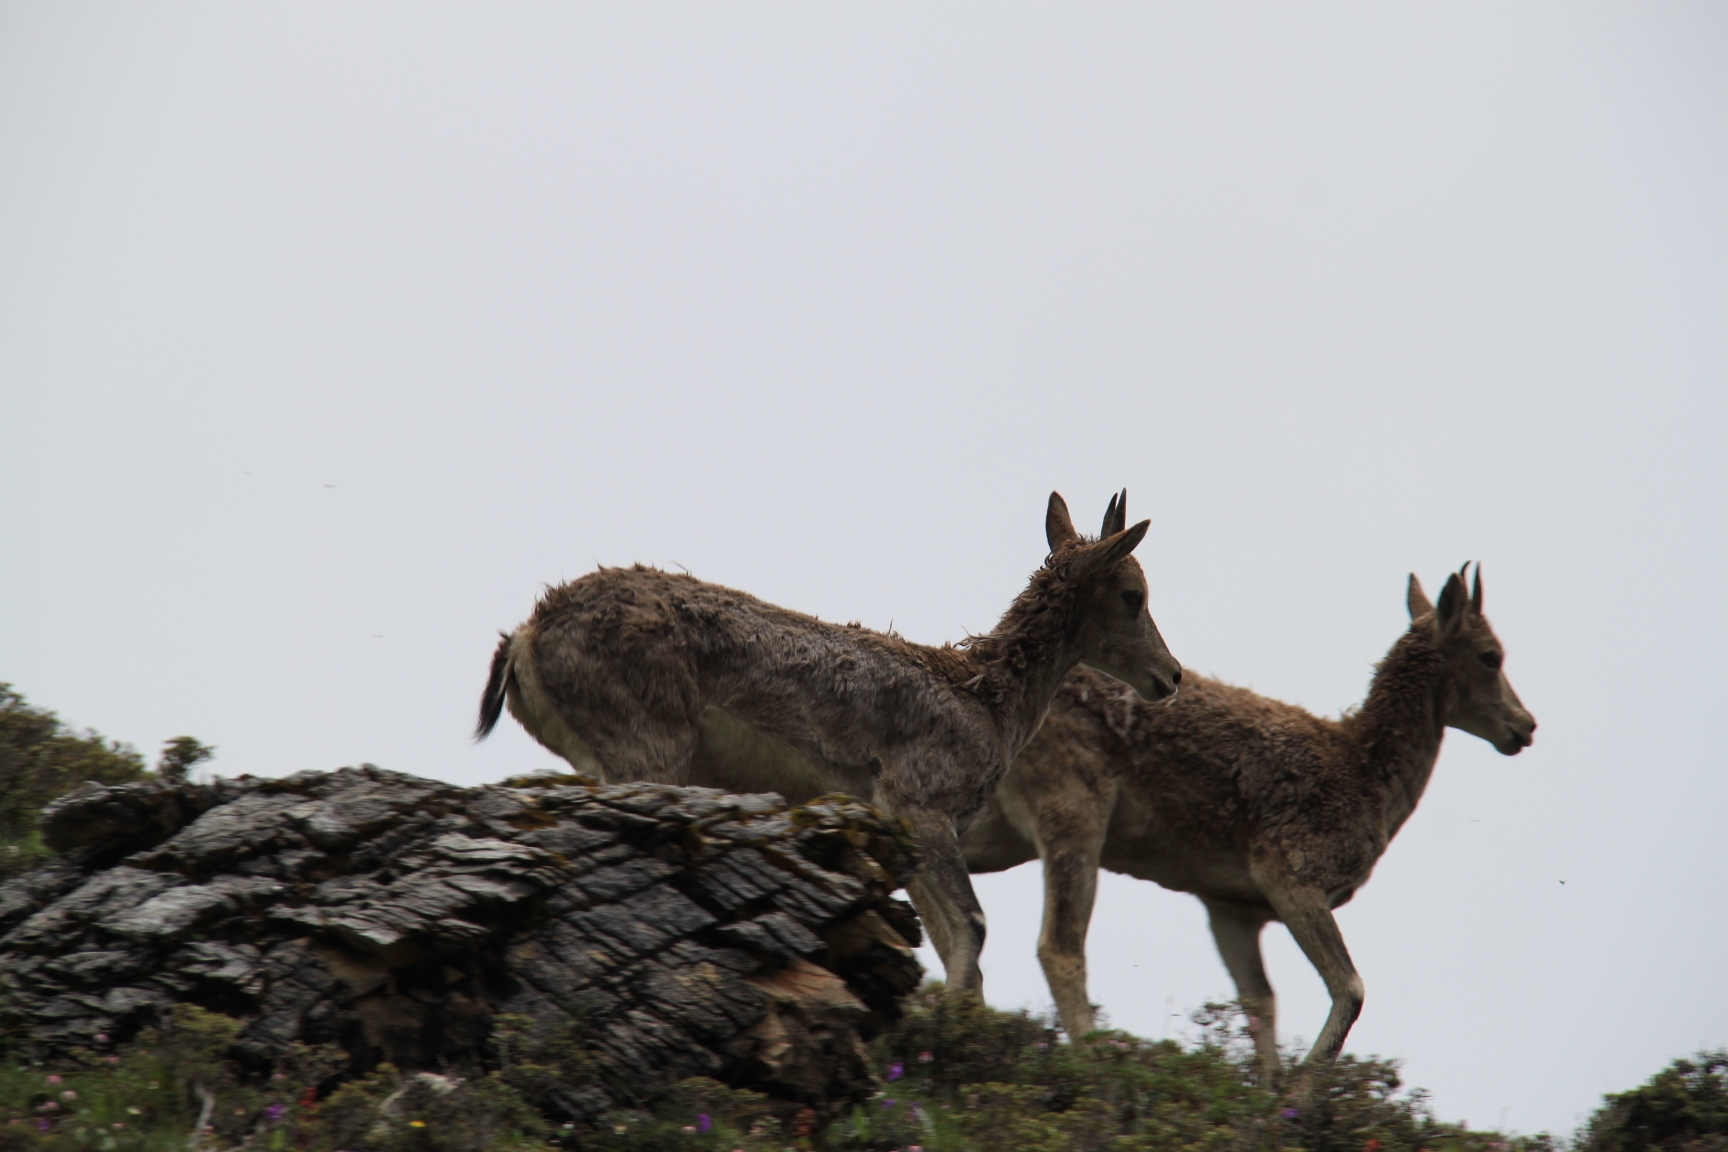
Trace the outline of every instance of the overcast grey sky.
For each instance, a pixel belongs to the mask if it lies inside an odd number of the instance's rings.
[[[1728,316],[1728,9],[1720,4],[183,4],[104,4],[0,3],[0,674],[40,704],[148,750],[183,732],[219,745],[218,771],[275,774],[361,762],[468,783],[556,765],[511,722],[479,747],[466,739],[496,633],[525,618],[540,587],[607,563],[675,564],[781,604],[934,642],[988,629],[1042,555],[1043,498],[1060,488],[1089,525],[1118,486],[1155,526],[1141,550],[1163,635],[1183,663],[1330,714],[1354,703],[1404,623],[1403,586],[1478,559],[1511,679],[1542,725],[1534,748],[1514,760],[1453,732],[1423,804],[1341,920],[1369,993],[1349,1050],[1401,1057],[1445,1118],[1563,1132],[1598,1101],[1700,1045],[1728,1043],[1728,774],[1725,754],[1724,318]],[[1094,994],[1117,1025],[1158,1037],[1201,1002],[1233,995],[1193,898],[1108,877],[1090,939]],[[1001,1006],[1049,1004],[1033,954],[1040,877],[1034,864],[979,884],[992,923],[985,986]],[[1325,1015],[1321,984],[1277,926],[1267,948],[1287,1039],[1312,1037]]]

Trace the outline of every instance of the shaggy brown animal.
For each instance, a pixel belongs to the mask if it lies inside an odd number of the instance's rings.
[[[1132,553],[1150,522],[1126,527],[1125,492],[1109,502],[1101,541],[1078,535],[1061,496],[1052,493],[1046,515],[1049,557],[992,632],[955,646],[928,647],[854,625],[840,626],[761,602],[745,593],[645,567],[603,569],[546,592],[529,620],[499,644],[481,706],[477,738],[492,730],[505,704],[533,737],[581,771],[610,782],[643,781],[712,786],[731,792],[778,792],[794,805],[831,791],[862,797],[907,820],[923,854],[923,871],[908,887],[956,990],[979,989],[984,920],[959,849],[957,826],[984,808],[1017,753],[1035,733],[1062,678],[1080,661],[1118,678],[1149,700],[1172,695],[1181,675],[1146,608],[1146,581]]]
[[[1483,614],[1479,568],[1469,596],[1462,573],[1449,575],[1436,611],[1412,574],[1406,595],[1412,623],[1379,666],[1361,708],[1337,721],[1205,677],[1187,676],[1180,697],[1162,705],[1137,700],[1106,679],[1078,670],[1063,684],[1044,727],[1017,759],[987,812],[966,831],[962,844],[973,872],[998,871],[1041,857],[1045,876],[1045,910],[1038,952],[1065,1028],[1072,1038],[1093,1030],[1096,1018],[1087,994],[1084,947],[1099,866],[1199,896],[1208,909],[1215,941],[1255,1025],[1259,1058],[1269,1081],[1278,1070],[1275,998],[1263,968],[1258,937],[1267,921],[1282,920],[1323,977],[1333,1006],[1307,1061],[1334,1059],[1360,1011],[1365,993],[1331,911],[1349,900],[1415,807],[1429,779],[1448,725],[1481,737],[1511,756],[1531,743],[1536,721],[1523,707],[1502,669],[1503,649]]]

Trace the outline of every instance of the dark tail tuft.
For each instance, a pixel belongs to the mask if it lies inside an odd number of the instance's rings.
[[[505,706],[509,665],[510,633],[501,633],[502,638],[493,656],[489,677],[480,704],[478,720],[474,734],[475,741],[484,740],[495,727],[501,716]]]

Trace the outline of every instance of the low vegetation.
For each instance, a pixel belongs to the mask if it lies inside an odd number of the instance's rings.
[[[361,1078],[338,1081],[345,1057],[333,1048],[300,1047],[272,1068],[243,1068],[228,1057],[238,1024],[225,1017],[183,1005],[166,1025],[114,1050],[86,1050],[50,1067],[14,1054],[0,1066],[0,1152],[151,1152],[250,1149],[266,1152],[476,1152],[566,1148],[627,1152],[780,1152],[784,1149],[887,1152],[1549,1152],[1556,1140],[1468,1130],[1435,1120],[1421,1091],[1405,1091],[1394,1062],[1347,1057],[1315,1074],[1300,1102],[1253,1085],[1254,1054],[1234,1009],[1214,1005],[1199,1016],[1204,1038],[1192,1047],[1106,1031],[1069,1045],[1042,1019],[943,996],[933,984],[899,1026],[874,1044],[883,1087],[869,1103],[837,1114],[778,1102],[707,1080],[686,1080],[654,1111],[616,1111],[594,1126],[558,1122],[556,1096],[601,1075],[576,1034],[534,1039],[522,1018],[502,1017],[494,1030],[488,1067],[408,1074],[385,1063]],[[1728,1053],[1678,1061],[1642,1087],[1610,1098],[1572,1144],[1578,1152],[1719,1152],[1728,1146]]]
[[[84,783],[120,784],[145,779],[153,774],[141,754],[127,744],[109,740],[94,731],[73,731],[52,712],[31,705],[10,685],[0,681],[0,880],[27,870],[51,854],[41,841],[36,829],[37,816],[48,803]],[[177,780],[185,777],[192,767],[211,758],[214,751],[190,736],[168,740],[154,772]]]

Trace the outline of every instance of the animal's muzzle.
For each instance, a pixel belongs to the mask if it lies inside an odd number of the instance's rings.
[[[1533,736],[1536,725],[1532,722],[1528,728],[1511,728],[1507,740],[1496,745],[1497,750],[1508,756],[1516,755],[1525,748],[1533,745]]]

